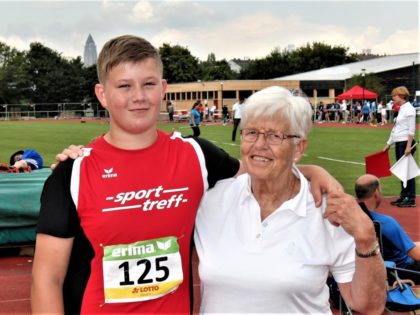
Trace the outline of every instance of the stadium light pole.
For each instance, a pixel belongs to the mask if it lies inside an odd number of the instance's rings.
[[[365,82],[365,73],[366,69],[364,68],[360,70],[363,72],[361,73],[362,77],[362,108],[364,104],[364,98]]]

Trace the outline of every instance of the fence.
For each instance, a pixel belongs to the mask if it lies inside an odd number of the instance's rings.
[[[38,104],[0,104],[0,120],[20,120],[43,119],[75,119],[90,118],[95,119],[104,118],[108,118],[108,112],[99,105],[99,103],[40,103]]]

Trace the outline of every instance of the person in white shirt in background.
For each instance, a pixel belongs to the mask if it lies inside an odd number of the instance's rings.
[[[415,144],[416,142],[414,138],[416,129],[416,110],[408,100],[410,95],[408,89],[404,86],[399,86],[401,87],[394,88],[391,94],[395,104],[396,103],[400,104],[398,115],[395,119],[395,123],[388,140],[383,150],[387,152],[392,144],[395,144],[395,156],[397,161],[404,156],[413,155],[416,150]],[[416,207],[416,187],[415,178],[408,180],[405,188],[402,181],[401,184],[401,191],[398,199],[391,202],[391,204],[400,207]]]
[[[232,137],[232,141],[235,141],[236,139],[236,133],[241,120],[241,111],[244,105],[244,98],[242,97],[240,97],[238,102],[234,104],[232,108],[233,124]]]
[[[342,123],[344,124],[347,123],[348,118],[348,114],[349,112],[347,108],[348,104],[347,106],[347,102],[344,98],[342,102],[340,105],[340,109],[342,116],[342,121],[343,119]]]
[[[381,119],[381,125],[383,125],[387,123],[387,108],[383,103],[381,100],[378,105],[378,111],[380,115]]]

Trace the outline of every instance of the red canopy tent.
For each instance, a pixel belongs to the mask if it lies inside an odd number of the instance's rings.
[[[375,99],[377,98],[377,94],[371,91],[364,89],[360,86],[359,85],[355,85],[355,86],[341,94],[340,93],[337,97],[338,100],[342,100],[344,99],[349,100],[354,99],[358,100],[367,99]]]

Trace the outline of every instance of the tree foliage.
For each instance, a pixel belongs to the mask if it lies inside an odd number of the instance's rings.
[[[0,42],[0,103],[7,104],[56,103],[67,102],[81,102],[86,99],[96,99],[93,94],[93,86],[92,81],[96,79],[96,71],[88,68],[84,68],[80,57],[74,58],[65,58],[59,53],[37,42],[31,43],[29,50],[23,52],[12,49],[5,44]]]
[[[27,79],[26,72],[26,67],[24,54],[15,49],[10,47],[4,43],[0,42],[0,102],[5,104],[10,103],[15,103],[20,97],[20,89],[26,86]]]
[[[289,51],[285,50],[281,51],[277,48],[272,51],[268,56],[251,61],[247,67],[241,71],[240,78],[245,79],[270,79],[283,76],[334,66],[351,62],[357,61],[355,55],[348,54],[348,49],[340,46],[335,47],[321,43],[315,42],[312,44],[308,44],[293,51]]]
[[[74,102],[98,102],[94,93],[94,87],[97,82],[96,66],[84,67],[81,58],[65,58],[59,53],[37,42],[31,43],[29,51],[19,51],[0,41],[0,103],[9,104],[55,103]],[[209,53],[206,61],[201,61],[192,55],[188,48],[177,45],[172,46],[166,43],[159,48],[164,68],[164,77],[171,83],[241,79],[272,79],[278,77],[357,61],[356,55],[348,55],[348,49],[340,46],[336,47],[316,42],[299,48],[293,51],[281,50],[277,48],[272,51],[265,57],[249,61],[247,66],[238,74],[232,71],[226,59],[218,60],[214,53]],[[365,79],[367,85],[377,92],[381,90],[375,82],[371,82],[368,74]]]
[[[191,82],[199,80],[200,78],[199,59],[191,55],[190,51],[186,48],[179,45],[172,46],[169,44],[165,43],[159,49],[163,65],[163,75],[169,83],[187,82]]]
[[[201,71],[200,77],[202,81],[228,80],[237,79],[237,74],[232,71],[226,59],[221,60],[217,61],[214,53],[210,53],[208,56],[207,61],[201,62],[199,63],[200,69],[200,73]]]
[[[27,54],[28,70],[30,79],[36,88],[33,92],[33,102],[38,103],[71,102],[75,100],[80,101],[85,97],[85,79],[83,76],[83,64],[80,57],[68,60],[62,57],[59,53],[48,48],[39,43],[32,43]]]

